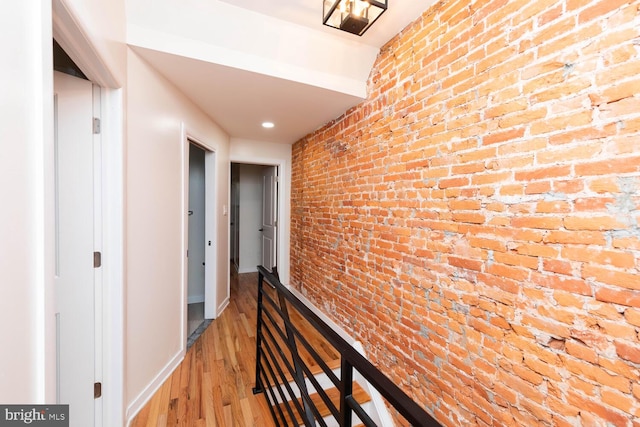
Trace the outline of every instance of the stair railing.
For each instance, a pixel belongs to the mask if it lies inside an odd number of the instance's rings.
[[[437,421],[356,350],[285,287],[275,275],[259,265],[256,349],[256,372],[254,394],[265,393],[271,414],[277,426],[303,425],[307,427],[327,426],[320,409],[311,396],[314,391],[331,413],[327,416],[334,418],[340,427],[352,427],[354,412],[366,427],[378,427],[353,395],[354,371],[358,372],[411,425],[421,427],[436,427],[441,426]],[[291,319],[290,314],[291,308],[322,335],[340,355],[340,379],[331,369]],[[333,402],[305,359],[312,359],[340,393],[338,404]],[[304,358],[298,350],[303,350]]]

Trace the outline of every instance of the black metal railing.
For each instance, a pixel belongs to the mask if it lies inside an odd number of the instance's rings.
[[[358,374],[380,393],[393,408],[413,426],[424,427],[439,427],[439,423],[304,304],[283,285],[276,276],[263,267],[259,266],[257,319],[256,382],[254,393],[265,393],[272,416],[277,426],[328,426],[325,417],[334,418],[340,427],[351,427],[356,414],[362,424],[368,427],[377,426],[354,394],[354,376]],[[321,342],[328,342],[337,353],[340,361],[339,377],[319,353],[319,349],[311,343],[308,336],[304,336],[299,328],[303,323],[323,337]],[[338,391],[338,397],[330,396],[328,390],[332,383]],[[311,367],[320,367],[320,374]],[[334,351],[323,347],[322,352]],[[270,286],[265,287],[265,280]],[[319,379],[323,373],[324,379]]]

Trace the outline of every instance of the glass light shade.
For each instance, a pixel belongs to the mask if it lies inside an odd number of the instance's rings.
[[[388,0],[381,1],[373,0],[324,0],[323,7],[323,24],[338,29],[360,36],[365,33],[370,26],[378,19],[387,8],[387,4]]]

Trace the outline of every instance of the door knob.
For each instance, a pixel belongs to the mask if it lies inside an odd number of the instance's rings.
[[[262,232],[263,230],[263,228],[260,228],[259,231]]]

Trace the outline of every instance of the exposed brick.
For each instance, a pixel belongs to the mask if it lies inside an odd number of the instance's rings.
[[[607,288],[601,288],[597,290],[595,295],[597,300],[607,302],[633,307],[640,308],[640,293],[634,291],[613,289]]]
[[[592,2],[589,7],[584,10],[580,12],[579,17],[580,23],[593,19],[601,17],[627,3],[629,0],[601,0],[596,2]]]
[[[597,401],[590,397],[583,396],[573,392],[568,392],[568,403],[572,404],[582,409],[581,413],[581,417],[587,417],[587,423],[582,425],[597,425],[602,422],[610,423],[613,425],[627,425],[629,417],[624,415],[624,413],[618,410],[615,410]]]
[[[595,231],[552,231],[546,235],[544,241],[548,243],[573,244],[597,245],[604,246],[606,241],[604,236],[601,232]]]
[[[582,274],[585,279],[592,278],[599,282],[633,290],[640,291],[640,275],[623,271],[618,271],[593,265],[585,265],[582,270]]]
[[[640,364],[640,344],[632,345],[628,343],[621,341],[616,341],[615,343],[616,351],[617,355],[623,359],[628,360],[636,364]]]
[[[621,222],[618,218],[610,216],[599,216],[583,217],[572,216],[564,218],[564,225],[566,229],[571,230],[614,230],[627,228],[627,224]]]
[[[634,413],[635,409],[636,399],[631,397],[627,394],[620,393],[619,391],[604,388],[601,392],[602,399],[603,403],[607,404],[624,412],[630,413]]]
[[[626,309],[624,313],[625,318],[628,323],[635,326],[640,327],[640,310],[630,309]]]
[[[617,425],[640,427],[640,388],[638,384],[640,305],[640,105],[638,3],[625,0],[454,0],[435,4],[383,47],[370,74],[367,99],[292,146],[291,228],[291,283],[364,344],[370,358],[444,425],[530,426]]]
[[[567,246],[562,249],[562,257],[569,260],[585,262],[595,262],[599,264],[622,268],[634,268],[636,260],[634,256],[631,252],[615,251],[608,250],[594,249],[588,247],[572,246]]]
[[[575,166],[576,173],[581,176],[598,175],[629,173],[638,172],[640,165],[640,158],[636,157],[627,157],[629,158],[611,159],[604,161],[592,162],[583,164],[579,164]]]

